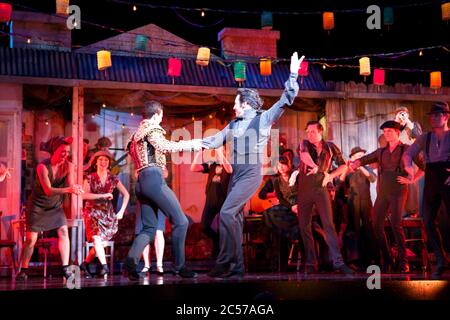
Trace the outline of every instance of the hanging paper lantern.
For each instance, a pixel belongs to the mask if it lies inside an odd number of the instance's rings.
[[[137,35],[135,39],[135,50],[140,51],[146,51],[148,43],[148,37],[144,35]]]
[[[437,89],[441,88],[441,73],[440,71],[430,72],[430,88],[437,90]]]
[[[381,69],[374,69],[373,82],[374,85],[378,85],[379,86],[384,85],[385,81],[385,70]]]
[[[97,58],[98,70],[104,70],[112,66],[111,56],[111,52],[110,51],[102,50],[97,52]]]
[[[260,60],[260,72],[261,76],[270,76],[272,73],[271,64],[271,60],[269,59],[264,58]]]
[[[69,0],[56,0],[56,14],[63,15],[68,15]]]
[[[246,66],[245,62],[241,61],[236,61],[234,64],[234,76],[236,81],[238,82],[242,82],[246,80]]]
[[[394,21],[393,8],[391,7],[385,7],[383,10],[383,24],[387,26],[393,25]]]
[[[272,12],[264,11],[261,15],[261,28],[265,30],[272,30],[273,26],[273,19]]]
[[[332,12],[324,12],[323,15],[323,26],[324,30],[329,30],[327,31],[334,29],[334,13]]]
[[[441,5],[442,13],[442,20],[445,21],[450,20],[450,2],[448,2]]]
[[[199,48],[196,60],[196,64],[201,66],[204,67],[208,66],[210,57],[210,49],[206,47],[203,47]]]
[[[0,23],[8,22],[11,20],[12,10],[12,5],[7,3],[0,3]]]
[[[368,76],[371,74],[370,67],[370,60],[368,57],[364,57],[359,59],[360,71],[360,75],[367,76]]]
[[[169,58],[168,63],[168,68],[167,75],[172,77],[179,77],[181,74],[181,69],[182,67],[181,60],[176,58]]]
[[[302,61],[302,62],[298,71],[298,75],[303,77],[308,76],[309,72],[308,67],[309,63],[306,61]]]

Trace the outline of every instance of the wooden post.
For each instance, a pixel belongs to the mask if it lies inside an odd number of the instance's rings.
[[[77,86],[73,87],[72,106],[72,134],[73,138],[72,151],[73,156],[72,161],[75,166],[75,179],[74,183],[81,185],[83,184],[83,152],[84,118],[84,88]],[[82,215],[82,198],[78,195],[72,195],[71,208],[71,219],[80,219]]]

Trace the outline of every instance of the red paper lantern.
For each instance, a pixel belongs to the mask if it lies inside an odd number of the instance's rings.
[[[385,70],[379,69],[374,69],[373,80],[373,84],[376,85],[380,85],[378,86],[384,85],[385,81]]]
[[[168,68],[167,75],[171,77],[172,77],[172,82],[174,85],[174,77],[179,77],[181,73],[182,63],[181,65],[181,60],[176,58],[169,58],[168,63]]]
[[[11,20],[12,10],[12,5],[7,3],[0,3],[0,23],[8,22]]]
[[[309,66],[308,62],[304,61],[303,60],[298,71],[298,75],[303,77],[304,76],[308,76],[309,73],[308,68],[308,64]]]

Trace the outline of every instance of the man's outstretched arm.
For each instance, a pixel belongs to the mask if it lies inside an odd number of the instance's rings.
[[[261,122],[262,126],[270,126],[274,122],[280,118],[284,111],[285,105],[292,105],[296,96],[298,95],[299,87],[297,81],[298,76],[298,72],[300,65],[304,58],[303,55],[299,60],[297,52],[294,52],[291,58],[290,70],[290,74],[289,78],[285,83],[285,88],[283,93],[280,99],[269,109],[262,114],[261,118]]]

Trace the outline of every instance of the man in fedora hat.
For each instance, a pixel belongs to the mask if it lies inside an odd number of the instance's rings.
[[[425,185],[423,197],[423,217],[429,240],[436,256],[437,266],[436,270],[433,272],[433,276],[440,277],[446,268],[446,259],[439,233],[436,227],[435,222],[441,203],[444,202],[447,215],[450,215],[450,134],[448,123],[450,112],[448,104],[444,102],[434,102],[428,115],[432,131],[422,134],[415,142],[405,153],[403,157],[405,165],[405,169],[411,177],[413,173],[412,159],[422,151],[426,163],[425,178]]]
[[[377,258],[375,247],[375,242],[373,228],[372,203],[370,189],[370,184],[376,181],[377,176],[369,166],[360,166],[354,173],[348,170],[340,177],[341,181],[345,181],[348,188],[348,200],[349,216],[353,223],[360,262],[369,265]],[[350,161],[355,161],[362,158],[367,151],[358,146],[351,149],[350,156]]]
[[[402,128],[398,122],[390,120],[383,123],[380,128],[382,130],[388,144],[386,147],[378,149],[370,154],[350,163],[351,170],[355,170],[362,165],[366,165],[372,163],[378,163],[379,167],[379,188],[374,207],[374,222],[375,236],[382,253],[383,259],[383,272],[388,272],[391,268],[393,264],[389,246],[386,239],[384,228],[384,224],[387,213],[391,213],[390,220],[395,239],[398,246],[398,266],[401,272],[405,273],[409,272],[409,266],[406,255],[405,235],[401,224],[402,214],[405,205],[407,194],[407,185],[416,181],[423,175],[423,170],[419,171],[415,176],[408,179],[408,175],[404,168],[402,157],[408,146],[400,142],[400,132]],[[414,161],[421,169],[424,168],[422,161],[415,157]]]

